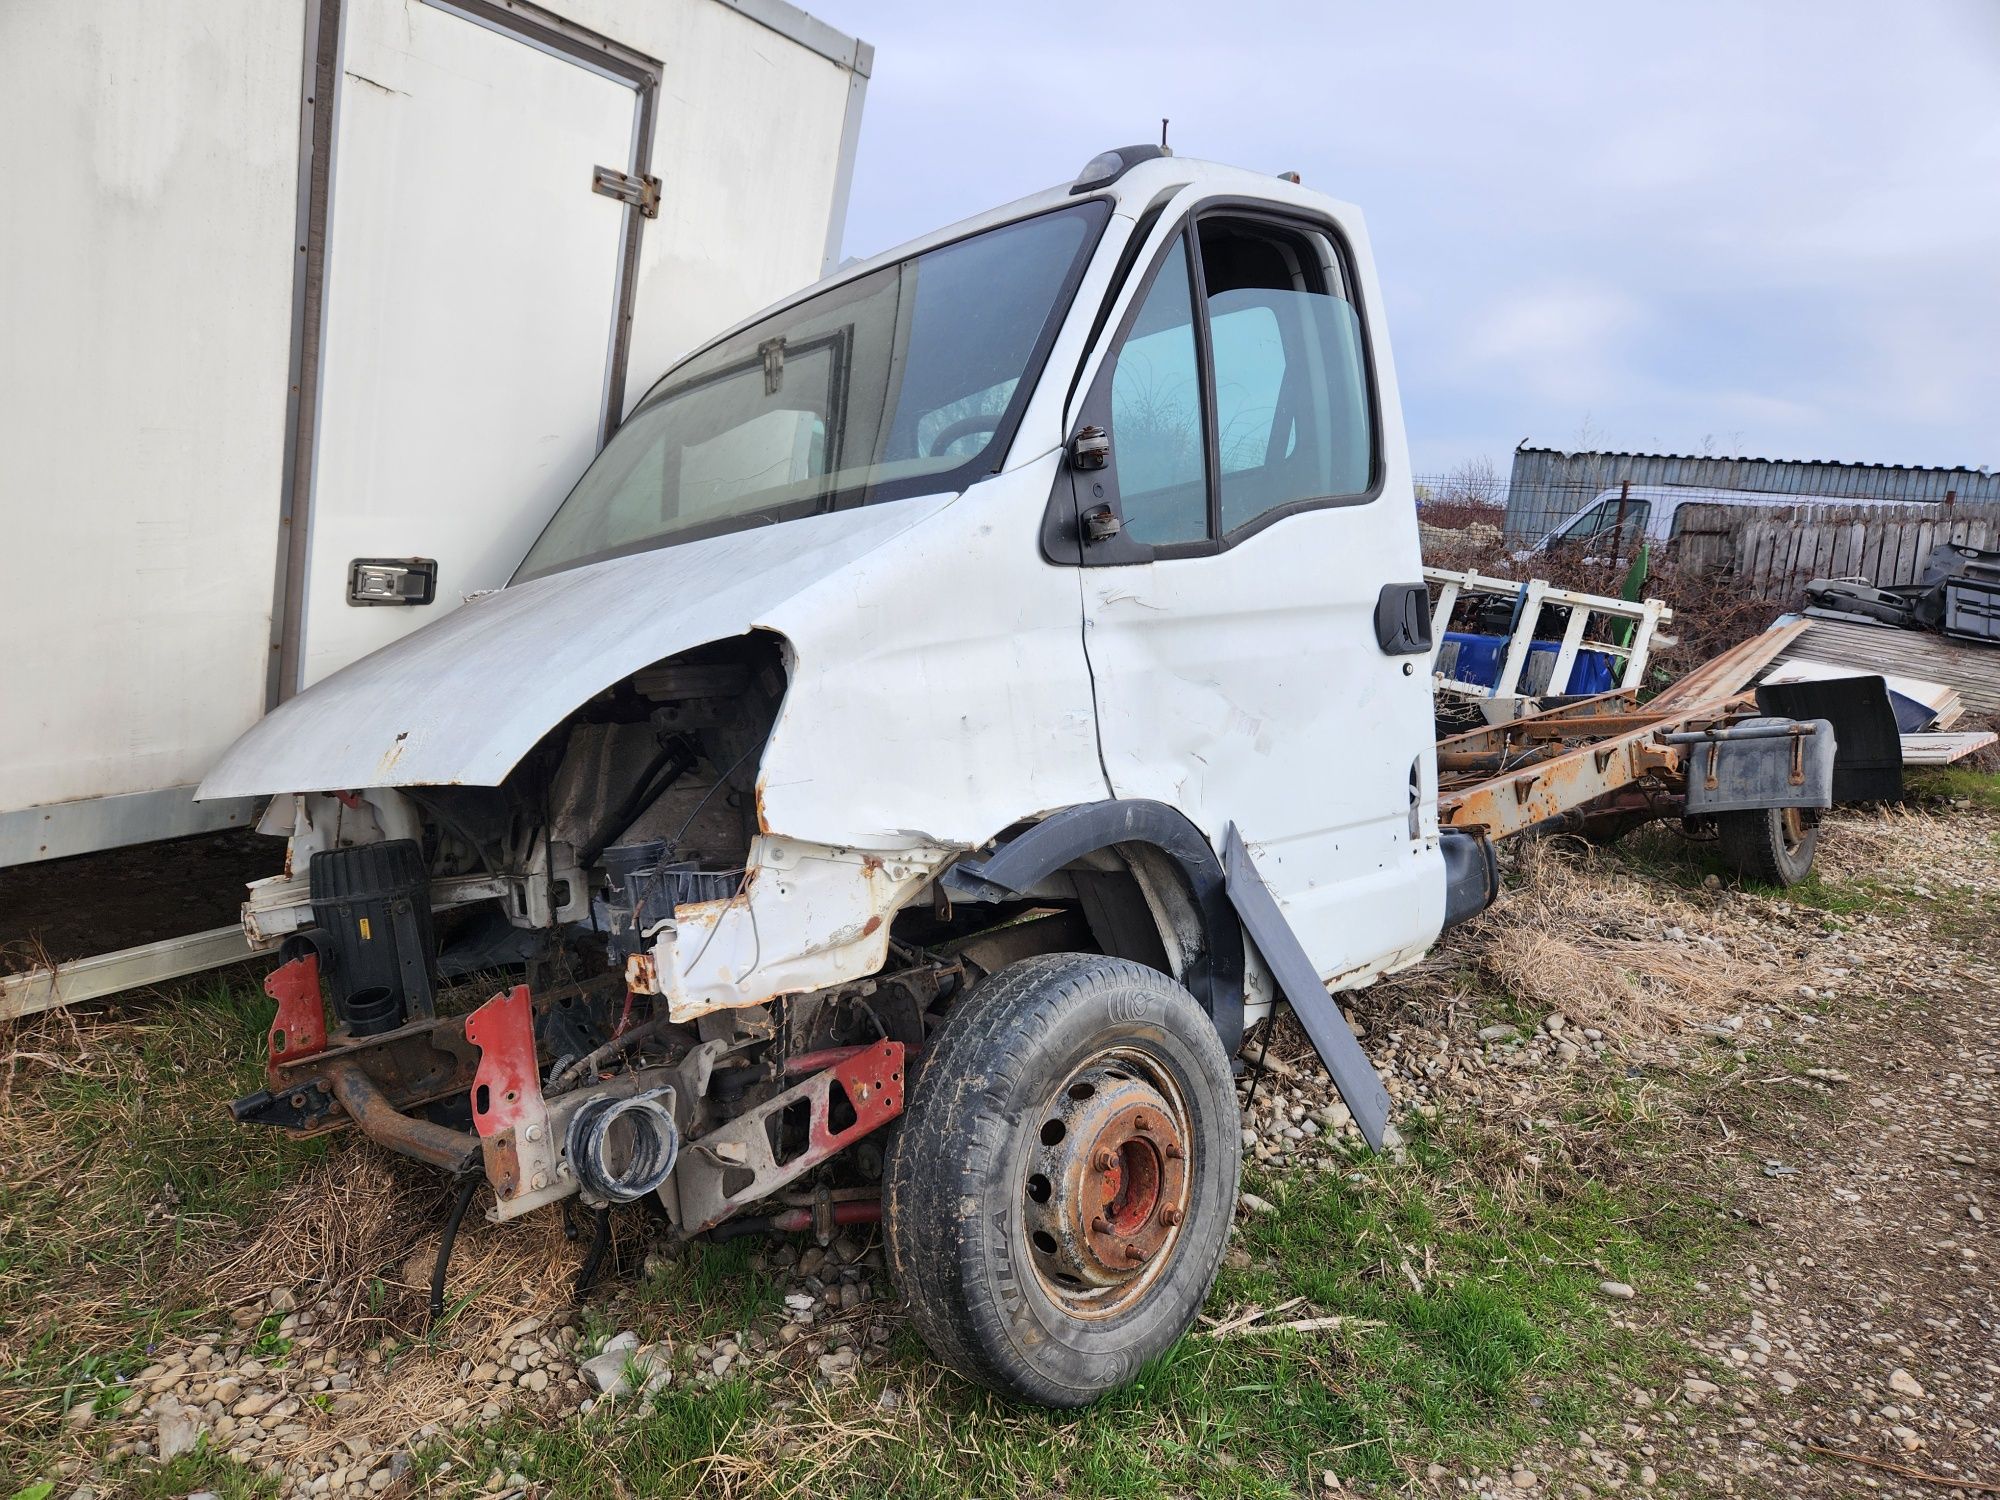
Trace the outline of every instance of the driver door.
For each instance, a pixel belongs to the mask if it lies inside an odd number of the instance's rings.
[[[1441,925],[1445,879],[1436,836],[1433,734],[1427,665],[1419,654],[1391,655],[1378,640],[1377,607],[1386,587],[1422,579],[1406,459],[1393,411],[1378,403],[1352,252],[1335,224],[1231,210],[1187,214],[1167,235],[1082,402],[1075,427],[1103,427],[1110,447],[1104,468],[1075,475],[1086,651],[1097,697],[1100,753],[1116,796],[1162,800],[1186,812],[1218,848],[1233,821],[1321,976],[1354,982],[1423,950]]]

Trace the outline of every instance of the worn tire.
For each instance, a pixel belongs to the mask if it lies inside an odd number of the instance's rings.
[[[1779,888],[1792,887],[1810,874],[1819,834],[1817,814],[1807,810],[1761,809],[1714,814],[1721,852],[1738,874],[1748,880]]]
[[[1145,1361],[1169,1348],[1191,1325],[1218,1271],[1237,1198],[1241,1151],[1238,1109],[1228,1061],[1211,1021],[1193,997],[1169,976],[1125,960],[1081,953],[1031,958],[1001,970],[964,996],[934,1039],[888,1149],[885,1171],[885,1230],[892,1274],[917,1329],[939,1359],[967,1378],[1004,1394],[1051,1406],[1080,1407],[1131,1381]],[[1108,1065],[1171,1098],[1187,1147],[1172,1188],[1184,1218],[1145,1208],[1144,1231],[1170,1236],[1130,1282],[1109,1292],[1048,1275],[1055,1261],[1030,1241],[1035,1186],[1046,1192],[1052,1113],[1097,1108],[1077,1104],[1080,1077],[1105,1080]],[[1102,1108],[1130,1084],[1107,1083]],[[1073,1147],[1081,1152],[1086,1131],[1080,1126]]]

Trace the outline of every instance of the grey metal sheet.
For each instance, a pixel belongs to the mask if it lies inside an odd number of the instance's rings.
[[[148,791],[78,800],[0,812],[0,867],[19,865],[253,824],[262,799],[242,798],[196,804],[193,787],[184,785]]]
[[[1542,535],[1580,508],[1592,495],[1623,483],[1742,490],[1788,495],[1943,503],[1951,495],[1957,502],[2000,501],[2000,473],[1973,467],[1929,467],[1832,461],[1610,451],[1569,452],[1524,444],[1515,451],[1508,487],[1505,528],[1508,536]]]

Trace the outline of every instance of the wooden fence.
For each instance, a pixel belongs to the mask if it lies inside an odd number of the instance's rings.
[[[1950,505],[1817,503],[1778,507],[1699,503],[1683,505],[1676,514],[1676,534],[1667,549],[1668,557],[1697,576],[1730,575],[1747,594],[1774,599],[1796,595],[1812,577],[1861,578],[1879,587],[1916,583],[1936,545],[1947,541],[1982,548],[2000,547],[2000,503]]]

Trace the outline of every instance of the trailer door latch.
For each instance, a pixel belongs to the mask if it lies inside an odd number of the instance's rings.
[[[661,180],[656,176],[628,173],[612,167],[600,165],[593,168],[592,191],[638,207],[643,217],[653,219],[658,218],[661,199]]]
[[[435,600],[438,563],[432,558],[356,558],[351,561],[348,572],[347,604],[357,606],[419,606],[431,604]]]

